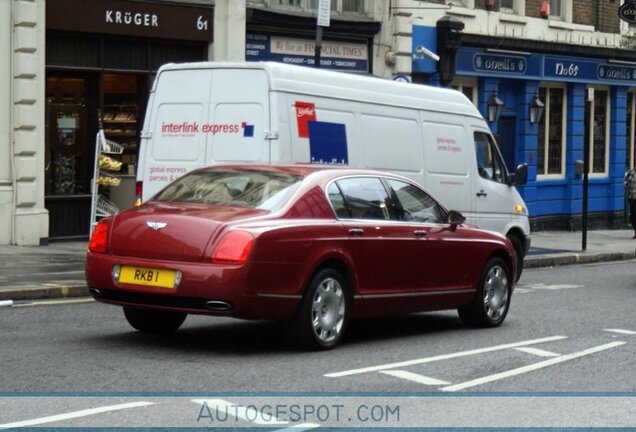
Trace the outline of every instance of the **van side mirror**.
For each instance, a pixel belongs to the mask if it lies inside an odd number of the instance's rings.
[[[527,177],[528,167],[526,163],[522,163],[524,164],[519,164],[516,169],[514,180],[515,185],[525,185],[527,182]]]
[[[455,230],[457,226],[464,223],[466,219],[460,212],[454,210],[450,210],[448,214],[448,222],[451,226],[451,230]]]

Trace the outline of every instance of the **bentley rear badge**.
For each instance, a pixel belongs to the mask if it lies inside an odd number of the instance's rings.
[[[149,227],[156,231],[163,228],[167,226],[167,223],[161,222],[154,222],[150,221],[146,223]]]

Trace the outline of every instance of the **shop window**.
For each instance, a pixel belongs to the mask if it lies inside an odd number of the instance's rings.
[[[45,194],[50,195],[66,195],[85,194],[89,193],[88,184],[90,175],[87,171],[86,161],[89,157],[88,153],[86,93],[86,80],[81,78],[69,78],[47,77],[47,99],[46,109],[47,135],[45,153],[45,173],[46,177]]]
[[[586,104],[586,133],[589,140],[590,174],[601,176],[606,176],[608,171],[609,126],[610,113],[609,92],[605,89],[595,89],[594,94],[594,99],[590,103]]]
[[[565,145],[565,126],[566,116],[565,89],[558,87],[541,87],[539,90],[539,97],[545,104],[544,114],[541,122],[539,122],[538,137],[537,160],[537,176],[544,178],[557,177],[564,177]]]
[[[451,84],[451,88],[452,88],[461,92],[476,106],[478,101],[477,96],[477,84],[475,79],[469,78],[459,77],[454,80]]]
[[[626,171],[634,166],[634,152],[636,132],[636,93],[630,91],[627,96],[627,104],[626,127],[627,134],[626,135],[626,152],[625,165]]]

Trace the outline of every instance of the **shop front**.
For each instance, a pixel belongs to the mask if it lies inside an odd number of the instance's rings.
[[[49,239],[87,238],[90,227],[91,194],[95,186],[122,210],[134,204],[135,170],[137,163],[138,147],[146,101],[157,69],[164,63],[208,60],[208,46],[212,40],[212,7],[118,0],[57,0],[46,3],[46,75],[45,206],[49,212]],[[101,126],[107,138],[123,146],[124,150],[117,158],[122,164],[112,185],[93,185],[96,135]]]
[[[622,182],[625,169],[634,162],[634,114],[636,75],[636,62],[616,59],[619,50],[588,49],[562,45],[556,50],[556,44],[533,44],[527,42],[515,49],[511,46],[498,47],[461,45],[455,57],[455,76],[451,85],[466,94],[489,121],[508,168],[512,170],[520,163],[528,163],[528,184],[518,188],[528,207],[532,228],[536,230],[555,229],[580,229],[583,204],[583,176],[576,163],[584,160],[584,146],[587,139],[589,151],[588,225],[593,228],[615,228],[624,226],[624,190]],[[540,105],[544,113],[539,119],[531,115],[532,108]],[[427,78],[432,83],[439,80],[429,67]],[[493,116],[495,105],[500,105],[498,116]],[[414,44],[431,42],[414,40]]]
[[[257,9],[248,9],[245,61],[272,61],[305,66],[315,67],[315,47],[316,17],[290,15],[280,11],[272,11]],[[332,18],[329,27],[324,27],[324,35],[321,45],[320,68],[357,73],[372,73],[373,38],[381,30],[381,23],[364,17],[359,17],[355,20],[348,20],[344,17]]]

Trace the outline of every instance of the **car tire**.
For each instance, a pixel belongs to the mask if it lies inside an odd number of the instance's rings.
[[[143,309],[124,307],[124,314],[129,324],[134,328],[145,333],[170,333],[176,331],[183,323],[187,317],[187,313],[167,312]]]
[[[288,329],[288,334],[293,344],[303,349],[318,350],[325,350],[333,348],[340,342],[346,329],[350,307],[349,288],[345,279],[340,272],[332,268],[325,268],[318,271],[312,278],[305,292],[299,309],[295,317],[291,322]]]
[[[514,235],[512,235],[507,238],[511,241],[515,253],[516,265],[517,270],[515,278],[515,282],[518,282],[521,276],[523,270],[524,260],[524,249],[522,243],[520,239]]]
[[[459,315],[462,321],[467,325],[477,327],[495,327],[500,325],[504,320],[508,312],[510,304],[513,284],[511,282],[510,271],[509,267],[503,259],[497,257],[489,259],[482,273],[475,297],[469,305],[458,309]]]

